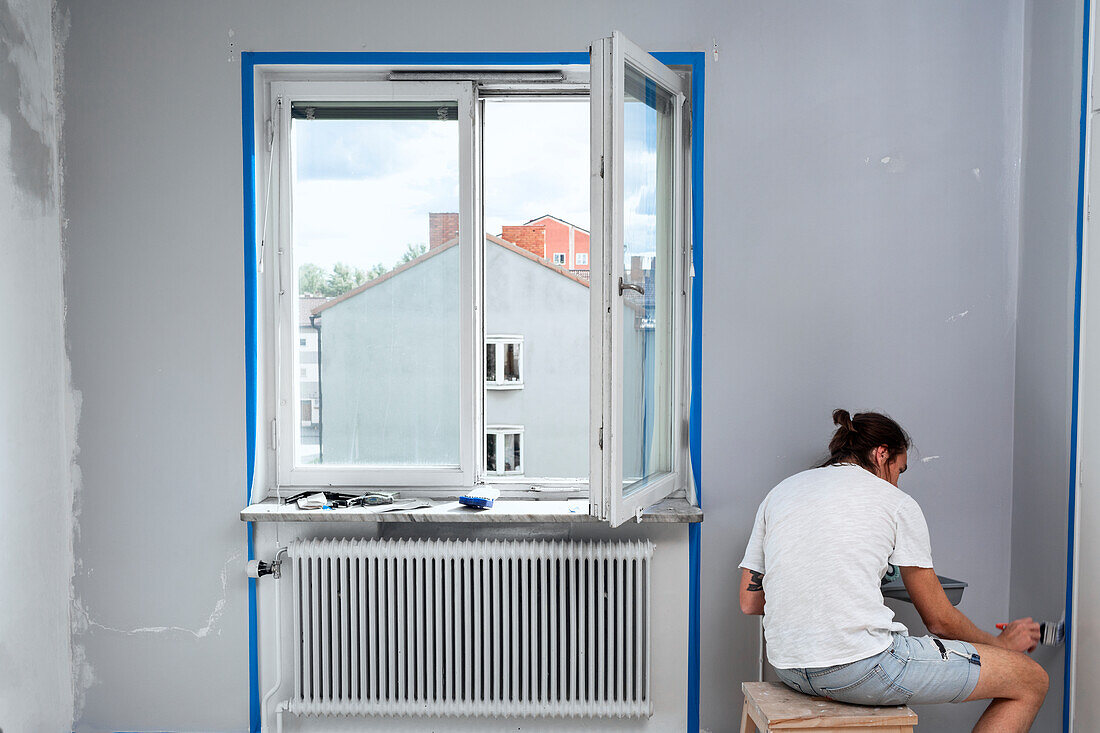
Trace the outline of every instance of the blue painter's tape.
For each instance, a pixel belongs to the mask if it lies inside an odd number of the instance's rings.
[[[1075,530],[1075,505],[1076,501],[1079,382],[1081,328],[1083,243],[1083,226],[1085,211],[1085,187],[1087,143],[1089,49],[1091,1],[1084,0],[1083,17],[1079,143],[1078,196],[1076,225],[1076,267],[1074,291],[1074,331],[1070,447],[1070,474],[1068,503],[1067,574],[1065,608],[1065,640],[1063,706],[1063,731],[1067,733],[1070,729],[1070,702],[1073,681],[1071,677],[1071,638],[1073,633],[1072,612]]]
[[[254,110],[254,54],[244,51],[241,55],[242,77],[242,148],[243,154],[245,306],[246,442],[246,489],[245,506],[250,503],[255,473],[258,389],[257,372],[258,350],[258,294],[256,245]],[[248,578],[249,629],[249,730],[255,733],[260,729],[260,700],[259,696],[256,579]],[[247,558],[254,559],[253,523],[247,523]]]
[[[657,59],[666,65],[689,65],[692,69],[692,153],[692,228],[693,260],[695,276],[692,289],[691,375],[692,389],[689,412],[689,443],[691,466],[698,503],[702,506],[701,463],[701,394],[703,291],[703,164],[705,95],[705,52],[672,52],[653,54]],[[700,729],[701,623],[700,607],[701,589],[701,524],[689,524],[688,695],[687,731],[696,732]]]

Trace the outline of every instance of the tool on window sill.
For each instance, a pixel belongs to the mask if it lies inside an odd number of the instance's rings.
[[[369,492],[363,495],[330,491],[304,491],[285,499],[284,504],[296,503],[300,509],[337,509],[350,507],[373,506],[392,504],[397,494],[396,492]]]
[[[499,496],[499,489],[491,488],[486,487],[473,490],[458,498],[459,503],[463,505],[475,508],[486,509],[492,508],[495,501]]]
[[[363,506],[378,506],[382,505],[393,504],[396,494],[393,492],[372,492],[347,500],[346,506],[350,507]]]

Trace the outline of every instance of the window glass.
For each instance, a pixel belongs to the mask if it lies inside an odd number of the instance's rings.
[[[380,466],[458,466],[460,445],[459,239],[459,131],[455,103],[317,104],[295,102],[292,108],[292,160],[293,262],[301,326],[319,327],[317,388],[321,421],[317,446],[308,447],[306,431],[299,430],[295,464]]]
[[[490,433],[486,435],[486,471],[494,474],[497,470],[497,459],[496,455],[497,437],[496,433]]]
[[[512,433],[504,434],[505,472],[522,472],[521,449],[521,442],[519,434]]]
[[[508,342],[500,345],[504,349],[503,372],[503,381],[508,382],[518,382],[521,380],[520,373],[520,361],[521,345],[516,342]]]
[[[588,99],[560,98],[551,99],[491,99],[484,102],[484,319],[485,334],[523,334],[522,344],[502,341],[497,356],[501,382],[485,388],[484,424],[524,425],[523,435],[503,436],[497,457],[499,471],[544,479],[587,479],[589,471],[589,348],[590,292],[587,273],[561,269],[579,252],[589,253],[590,120]]]
[[[625,72],[624,155],[624,247],[623,252],[624,284],[634,287],[623,292],[624,315],[622,332],[623,428],[622,480],[627,494],[644,486],[647,478],[671,470],[672,423],[670,410],[672,401],[673,233],[672,197],[673,177],[673,97],[627,64]]]
[[[486,362],[485,371],[487,382],[494,383],[498,381],[497,364],[497,355],[498,345],[495,343],[485,343]]]

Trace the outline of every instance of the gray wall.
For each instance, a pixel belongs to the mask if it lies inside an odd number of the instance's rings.
[[[1065,600],[1067,508],[1069,481],[1069,440],[1073,338],[1073,284],[1076,263],[1075,236],[1079,143],[1081,54],[1083,2],[1029,0],[1026,5],[1025,84],[1016,362],[1011,589],[1009,616],[1057,621],[1062,615]],[[1033,655],[1051,675],[1051,692],[1033,730],[1048,731],[1061,729],[1064,647],[1040,648]]]
[[[760,498],[781,478],[821,460],[831,429],[831,409],[884,409],[911,431],[916,447],[901,486],[921,504],[928,521],[937,571],[971,583],[960,608],[986,629],[1008,614],[1011,502],[1023,2],[912,4],[770,4],[765,8],[736,6],[729,18],[705,17],[706,27],[719,29],[719,60],[707,67],[707,209],[704,265],[703,410],[703,721],[713,731],[735,729],[736,681],[753,678],[757,621],[739,617],[734,575]],[[967,731],[984,706],[919,707],[922,729]],[[924,632],[911,610],[903,618],[913,632]]]
[[[0,357],[0,529],[0,693],[0,728],[9,731],[68,731],[73,707],[69,634],[69,581],[72,571],[72,486],[69,472],[75,404],[68,383],[68,363],[64,352],[61,243],[57,130],[58,113],[55,84],[54,48],[51,31],[51,4],[46,0],[0,0],[0,263],[0,310],[4,323]]]
[[[240,88],[237,50],[584,50],[592,39],[617,28],[648,49],[707,50],[703,387],[703,726],[715,732],[737,729],[739,683],[755,676],[756,622],[739,616],[733,570],[742,553],[757,503],[772,484],[818,459],[830,431],[832,407],[886,409],[912,431],[919,449],[903,485],[926,510],[939,572],[971,582],[962,608],[986,628],[1009,614],[1014,415],[1024,2],[822,3],[697,0],[686,5],[629,2],[530,4],[483,0],[473,6],[415,2],[383,7],[331,0],[303,5],[289,2],[161,3],[62,0],[74,27],[66,48],[66,145],[71,350],[75,384],[87,394],[80,424],[83,488],[76,591],[92,622],[76,637],[93,671],[76,729],[242,729],[247,723],[247,611],[242,573],[244,534],[235,514],[244,500],[243,284],[241,267]],[[967,730],[983,707],[921,708],[922,728]]]

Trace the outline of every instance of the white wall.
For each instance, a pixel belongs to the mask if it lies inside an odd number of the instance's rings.
[[[69,470],[72,412],[63,334],[62,269],[54,47],[51,32],[51,4],[46,0],[0,0],[0,311],[6,324],[0,351],[0,590],[0,728],[9,731],[68,731],[73,709],[69,636],[69,584],[72,571],[72,494]]]
[[[592,39],[618,29],[648,49],[706,51],[703,427],[702,721],[712,732],[737,729],[740,683],[755,676],[756,623],[737,611],[735,573],[758,501],[778,480],[817,461],[829,435],[833,407],[885,409],[912,431],[918,449],[903,485],[926,510],[939,572],[970,581],[962,608],[986,628],[1008,616],[1011,540],[1024,0],[817,3],[696,0],[685,5],[654,2],[513,2],[361,4],[339,0],[153,4],[136,0],[61,0],[74,25],[66,50],[67,290],[75,383],[86,395],[80,426],[84,483],[76,590],[89,622],[76,637],[95,676],[77,713],[76,729],[243,729],[247,724],[247,606],[243,573],[244,532],[235,515],[244,500],[244,372],[239,50],[584,51]],[[968,730],[982,705],[919,709],[923,727],[944,731]]]

